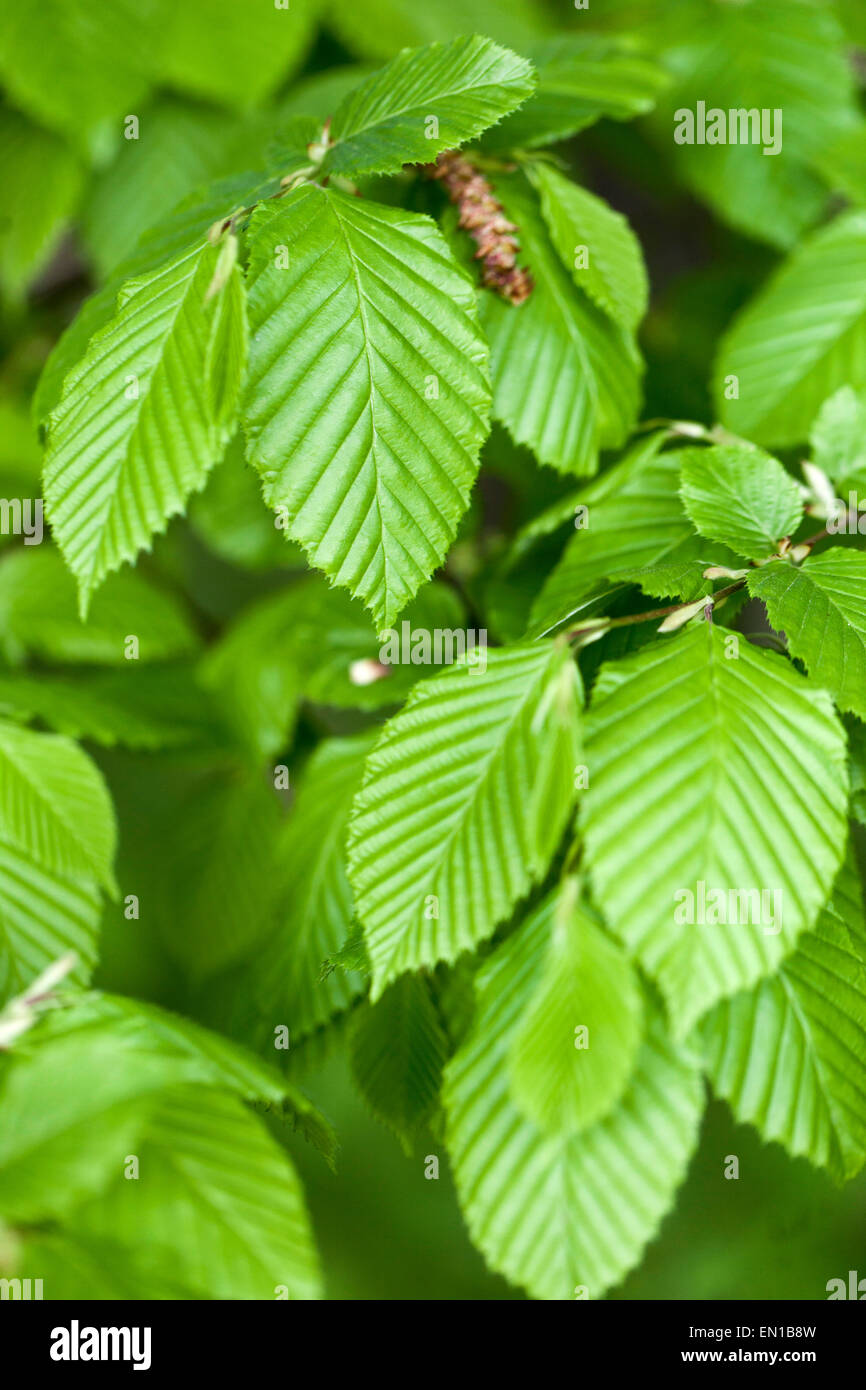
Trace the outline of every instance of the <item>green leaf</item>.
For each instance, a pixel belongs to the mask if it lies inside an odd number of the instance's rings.
[[[764,566],[748,576],[749,593],[765,603],[770,624],[776,631],[785,633],[790,653],[802,661],[815,683],[828,689],[839,707],[866,719],[866,553],[834,547],[816,556],[809,556],[799,567],[783,561]]]
[[[370,966],[362,929],[359,924],[354,924],[346,939],[337,951],[328,956],[322,964],[320,978],[326,980],[335,969],[345,971],[356,971],[363,975],[370,975]]]
[[[152,832],[147,876],[137,888],[142,910],[157,929],[171,957],[180,963],[193,979],[200,980],[248,956],[265,939],[275,924],[279,861],[277,855],[282,825],[280,802],[274,788],[274,772],[260,773],[256,764],[244,769],[223,761],[197,768],[178,785],[167,784],[161,798],[159,825]],[[165,853],[164,845],[171,845],[171,855]]]
[[[842,33],[832,7],[806,0],[765,0],[759,4],[718,4],[711,0],[698,0],[684,8],[653,7],[663,32],[646,35],[661,50],[674,81],[651,119],[666,160],[673,152],[676,172],[711,207],[716,216],[753,237],[783,247],[795,245],[809,225],[819,219],[827,202],[827,191],[813,169],[836,138],[856,121],[857,106],[851,68],[846,59]],[[756,111],[770,119],[769,139],[751,140],[752,131],[724,145],[707,142],[677,143],[680,112],[695,112],[701,100],[709,111],[737,112]],[[776,152],[765,156],[764,145]]]
[[[279,180],[248,172],[218,180],[203,190],[199,189],[184,198],[170,214],[143,232],[133,252],[117,267],[108,283],[86,301],[70,325],[62,334],[49,355],[38,384],[33,403],[33,417],[42,427],[60,400],[66,377],[81,361],[92,338],[114,319],[118,297],[127,281],[159,270],[168,262],[185,253],[199,251],[210,227],[230,214],[278,191]]]
[[[534,85],[532,64],[489,39],[476,35],[403,51],[344,98],[334,114],[330,132],[332,144],[321,166],[326,173],[348,175],[396,173],[407,163],[431,163],[440,152],[463,145],[515,109],[531,94]]]
[[[521,109],[487,134],[486,141],[501,149],[532,148],[569,137],[604,116],[619,121],[648,112],[668,80],[662,68],[628,39],[591,34],[585,35],[563,34],[548,39],[530,40],[520,47],[537,69],[538,82],[535,94]]]
[[[131,656],[127,638],[134,635],[138,642],[136,662],[161,661],[189,654],[199,645],[190,617],[180,599],[155,585],[139,570],[127,570],[111,577],[93,601],[86,623],[78,616],[75,583],[58,552],[47,547],[17,550],[0,561],[0,647],[6,660],[19,664],[28,654],[55,663],[126,665]]]
[[[425,586],[408,607],[398,630],[377,636],[367,613],[346,593],[329,587],[319,575],[270,595],[246,608],[208,653],[203,664],[203,680],[215,692],[244,740],[270,754],[283,749],[300,697],[326,706],[372,710],[401,704],[424,671],[425,637],[431,662],[436,655],[435,639],[439,633],[439,657],[453,659],[481,640],[480,630],[462,630],[465,614],[453,590],[435,581]]]
[[[515,1032],[509,1056],[510,1089],[516,1106],[544,1133],[568,1134],[583,1130],[608,1114],[618,1103],[633,1072],[643,1030],[643,1004],[637,976],[620,947],[601,930],[589,912],[564,892],[557,909],[544,971]]]
[[[736,553],[749,559],[762,560],[776,553],[781,540],[794,534],[802,520],[803,506],[798,485],[778,461],[760,450],[738,445],[688,449],[680,455],[682,468],[680,492],[687,514],[700,534],[729,547]]]
[[[0,1054],[0,1099],[5,1122],[0,1131],[0,1213],[10,1219],[28,1222],[49,1217],[66,1217],[86,1198],[99,1194],[98,1206],[116,1177],[127,1191],[131,1185],[123,1176],[124,1155],[140,1153],[139,1146],[161,1093],[186,1085],[189,1113],[195,1113],[198,1094],[191,1086],[218,1088],[286,1110],[309,1129],[313,1114],[310,1104],[268,1066],[224,1038],[154,1006],[110,995],[67,996],[69,1006],[49,1012],[17,1040],[11,1052]],[[237,1157],[225,1163],[225,1177],[243,1170]],[[259,1131],[258,1123],[250,1118],[253,1133]],[[267,1194],[278,1202],[277,1190]]]
[[[69,951],[75,951],[79,963],[67,978],[74,983],[85,984],[97,957],[97,941],[101,917],[101,898],[98,890],[90,878],[61,876],[54,871],[48,873],[35,858],[14,844],[0,839],[0,1005],[24,991],[48,966]]]
[[[575,507],[586,507],[585,524],[576,528],[533,605],[530,628],[531,633],[548,631],[617,582],[635,582],[635,573],[664,562],[679,565],[699,560],[705,568],[716,559],[718,549],[695,535],[678,494],[681,455],[677,452],[658,455],[666,437],[661,433],[633,447],[621,461],[575,497]]]
[[[0,234],[0,285],[6,298],[21,301],[35,275],[48,263],[77,204],[83,183],[83,171],[76,156],[64,142],[29,122],[15,112],[5,108],[0,113],[0,160],[4,173],[4,214]]]
[[[866,827],[866,728],[860,720],[849,718],[846,722],[849,738],[850,776],[851,784],[851,817]]]
[[[87,156],[103,157],[121,136],[123,115],[138,108],[146,91],[161,12],[161,0],[117,0],[98,8],[83,0],[22,0],[13,6],[4,6],[0,18],[0,70],[4,85],[13,102],[42,123],[75,140]]]
[[[291,74],[301,62],[313,38],[319,15],[319,0],[293,0],[285,7],[269,3],[238,6],[234,0],[186,0],[183,5],[164,0],[164,50],[161,65],[163,83],[241,110],[265,101]]]
[[[261,1122],[230,1095],[182,1085],[161,1095],[146,1121],[136,1152],[140,1162],[139,1179],[128,1182],[120,1172],[111,1187],[72,1215],[70,1226],[73,1231],[100,1238],[123,1238],[133,1270],[139,1262],[141,1222],[147,1225],[146,1261],[159,1251],[166,1271],[197,1291],[198,1298],[273,1300],[281,1286],[291,1299],[313,1299],[320,1295],[319,1269],[300,1183],[292,1163]]]
[[[5,1124],[0,1137],[0,1212],[8,1219],[30,1223],[63,1217],[85,1197],[101,1190],[110,1177],[122,1169],[123,1155],[135,1152],[150,1096],[173,1081],[175,1068],[170,1061],[156,1057],[139,1058],[134,1067],[118,1067],[111,1040],[102,1034],[97,1045],[81,1036],[4,1068],[0,1089]]]
[[[427,219],[308,185],[253,220],[249,279],[250,369],[245,411],[250,459],[263,477],[268,504],[286,510],[288,534],[303,545],[314,564],[366,603],[378,626],[387,626],[441,562],[467,504],[487,426],[486,350],[476,322],[473,289],[450,257],[438,231]],[[288,267],[281,268],[281,246],[288,252]]]
[[[671,560],[627,570],[616,570],[616,580],[620,582],[637,584],[646,595],[657,598],[668,598],[685,602],[691,602],[712,593],[715,586],[714,580],[703,575],[708,563],[704,560],[684,558],[680,560]],[[714,562],[719,563],[725,548],[721,547],[719,552],[714,551]]]
[[[844,733],[826,693],[812,688],[783,658],[749,645],[744,639],[703,621],[678,637],[652,643],[627,660],[603,668],[593,695],[586,758],[592,776],[584,804],[585,855],[596,899],[609,922],[662,988],[676,1033],[681,1036],[715,1001],[750,985],[778,967],[825,903],[845,848],[847,796]]]
[[[447,1069],[443,1098],[447,1119],[447,1142],[458,1194],[471,1237],[492,1267],[540,1299],[600,1298],[636,1264],[670,1206],[696,1143],[704,1093],[696,1058],[688,1047],[675,1045],[655,1021],[649,1031],[625,1093],[607,1117],[577,1134],[545,1134],[519,1112],[509,1092],[508,1057],[534,989],[542,978],[555,901],[549,898],[479,971],[476,1023]]]
[[[541,210],[554,246],[578,287],[605,313],[627,333],[634,332],[646,312],[649,292],[648,280],[640,245],[627,220],[601,199],[575,184],[552,165],[538,162],[530,167],[530,176],[540,195]]]
[[[816,414],[827,396],[846,383],[857,388],[866,386],[866,212],[848,212],[822,228],[800,246],[734,320],[720,345],[715,371],[715,401],[723,423],[738,434],[768,446],[796,445],[806,439]],[[728,377],[737,377],[738,395],[732,398],[725,388]]]
[[[866,132],[866,122],[861,119],[851,125],[840,135],[819,152],[815,163],[822,175],[834,192],[842,194],[849,202],[862,207],[866,201],[866,151],[864,139]]]
[[[448,1052],[448,1043],[428,979],[410,974],[403,976],[388,987],[376,1003],[365,1002],[353,1015],[348,1030],[349,1059],[356,1085],[376,1117],[394,1129],[410,1153],[415,1131],[427,1121],[435,1108],[441,1083],[442,1068]]]
[[[219,248],[207,244],[126,285],[120,295],[115,319],[93,339],[83,360],[66,378],[60,404],[50,417],[44,477],[46,503],[57,543],[79,583],[82,612],[86,612],[90,595],[107,573],[136,555],[201,486],[226,445],[239,387],[245,340],[240,280],[236,268],[222,291],[205,302],[219,255]],[[232,372],[225,372],[225,357],[212,358],[214,341],[232,346]],[[212,398],[214,371],[220,371],[220,400]]]
[[[824,402],[812,426],[810,437],[814,462],[833,481],[837,483],[840,493],[858,489],[866,491],[866,398],[844,385]]]
[[[588,475],[597,469],[599,449],[621,446],[636,421],[639,403],[640,358],[632,341],[577,289],[554,249],[534,196],[522,174],[502,174],[495,177],[495,194],[502,202],[507,216],[516,226],[521,248],[520,264],[528,267],[536,285],[524,303],[514,306],[488,290],[481,297],[481,320],[490,342],[495,416],[506,425],[516,443],[529,445],[539,460],[562,471]]]
[[[165,1268],[165,1261],[140,1248],[135,1255],[135,1268],[131,1267],[129,1249],[116,1240],[97,1238],[55,1227],[51,1229],[31,1231],[22,1242],[22,1253],[19,1268],[20,1277],[41,1278],[56,1300],[77,1298],[84,1288],[92,1300],[148,1300],[157,1299],[190,1300],[196,1297],[195,1291],[183,1285],[171,1269]]]
[[[234,972],[233,997],[235,1018],[240,1017],[240,1031],[259,1046],[274,1045],[275,1027],[288,1027],[292,1043],[314,1031],[349,1005],[361,990],[360,980],[339,970],[322,977],[322,962],[336,954],[350,931],[355,911],[346,871],[345,833],[352,802],[360,784],[365,760],[371,746],[371,735],[365,733],[349,738],[331,738],[320,743],[305,769],[295,805],[278,842],[277,855],[281,884],[274,929],[239,975]]]
[[[363,786],[356,800],[349,832],[349,871],[372,965],[374,1001],[401,972],[455,958],[487,937],[544,873],[572,808],[574,767],[579,760],[580,680],[566,646],[545,643],[489,652],[486,672],[464,664],[417,684],[403,710],[389,722],[368,760]],[[540,767],[549,775],[538,781]]]
[[[78,740],[87,739],[107,747],[118,745],[135,749],[152,749],[218,742],[226,739],[189,666],[141,666],[131,662],[125,670],[80,672],[68,676],[7,674],[0,672],[0,716],[30,722],[38,720],[54,731]]]
[[[252,131],[229,115],[175,98],[164,97],[140,110],[138,139],[121,140],[113,161],[95,178],[82,213],[83,237],[101,278],[114,274],[118,266],[134,252],[144,229],[149,229],[189,196],[190,190],[246,166]]]
[[[412,0],[377,0],[374,24],[370,20],[370,12],[352,0],[330,0],[328,20],[340,39],[353,53],[388,61],[400,49],[438,40],[451,40],[456,33],[484,33],[522,52],[528,39],[549,27],[547,16],[530,0],[512,0],[508,6],[491,5],[489,0],[439,0],[435,6],[420,6]]]
[[[311,1106],[276,1070],[242,1047],[186,1018],[155,1005],[117,995],[93,991],[70,999],[71,1006],[48,1014],[33,1033],[27,1035],[29,1044],[50,1054],[63,1038],[81,1038],[98,1049],[106,1038],[114,1043],[117,1067],[135,1069],[141,1061],[156,1057],[171,1062],[170,1084],[192,1082],[229,1089],[245,1100],[307,1115]]]
[[[222,461],[213,469],[203,492],[192,497],[188,511],[188,520],[198,535],[213,552],[232,565],[255,571],[274,568],[303,569],[306,563],[300,549],[287,540],[264,502],[260,480],[245,458],[245,447],[242,435],[238,434],[230,444]]]
[[[113,860],[116,835],[113,810],[106,786],[97,768],[76,744],[61,736],[37,733],[6,722],[0,722],[0,836],[35,859],[44,868],[65,876],[93,876],[110,892],[114,891]]]
[[[842,919],[831,908],[822,912],[815,930],[803,935],[796,950],[775,974],[749,993],[740,993],[717,1007],[703,1023],[702,1034],[708,1071],[716,1092],[728,1100],[738,1120],[755,1124],[765,1139],[781,1142],[793,1156],[804,1156],[842,1181],[853,1176],[866,1160],[866,968]]]

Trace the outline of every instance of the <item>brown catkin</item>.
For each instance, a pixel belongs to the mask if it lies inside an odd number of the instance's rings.
[[[520,243],[514,234],[518,228],[505,217],[502,205],[497,199],[489,182],[465,157],[453,150],[440,154],[435,163],[422,166],[426,175],[441,182],[449,199],[458,209],[460,227],[469,232],[477,245],[476,258],[482,262],[482,279],[484,284],[511,303],[520,304],[529,296],[535,286],[530,271],[516,264]]]

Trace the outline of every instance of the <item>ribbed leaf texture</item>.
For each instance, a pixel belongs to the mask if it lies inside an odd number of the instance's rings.
[[[551,242],[532,189],[521,174],[496,175],[495,190],[510,220],[517,225],[521,249],[519,263],[529,268],[536,286],[524,303],[514,306],[489,291],[482,296],[482,322],[490,341],[495,416],[506,425],[516,442],[528,445],[540,461],[563,471],[582,475],[596,472],[599,450],[621,446],[635,421],[640,399],[641,360],[631,340],[577,288]]]
[[[32,409],[34,419],[43,426],[60,400],[66,376],[79,365],[92,338],[114,319],[118,297],[126,282],[160,270],[167,262],[200,249],[209,227],[232,212],[278,190],[278,179],[266,180],[264,175],[245,173],[221,179],[185,197],[170,214],[142,233],[133,251],[116,269],[107,283],[87,300],[55,344],[45,364],[35,392]]]
[[[776,969],[828,897],[845,846],[847,789],[844,732],[826,693],[811,687],[784,659],[702,621],[682,635],[649,646],[623,662],[603,667],[593,695],[587,752],[592,781],[584,803],[585,852],[595,896],[607,919],[662,987],[675,1031],[682,1035],[710,1005]]]
[[[0,836],[34,859],[44,869],[65,876],[93,877],[110,891],[115,887],[112,864],[116,835],[113,810],[105,783],[98,769],[75,743],[61,736],[38,733],[7,722],[0,722]]]
[[[668,82],[663,68],[653,57],[636,49],[634,45],[613,36],[564,34],[549,38],[531,39],[519,47],[532,61],[537,71],[537,89],[526,105],[488,133],[484,141],[502,149],[531,148],[571,136],[602,117],[624,120],[650,110],[658,93]]]
[[[68,997],[68,1006],[42,1018],[10,1052],[0,1054],[0,1095],[8,1121],[0,1135],[0,1211],[5,1217],[27,1221],[67,1215],[85,1200],[100,1194],[119,1177],[128,1190],[137,1184],[122,1177],[123,1155],[135,1154],[157,1096],[173,1088],[198,1086],[228,1091],[241,1098],[286,1108],[309,1126],[312,1107],[272,1069],[220,1036],[163,1010],[115,996],[91,995]],[[139,1226],[133,1221],[128,1232],[117,1234],[140,1247]],[[268,1194],[279,1202],[278,1190]]]
[[[509,1060],[511,1095],[522,1112],[544,1132],[569,1134],[581,1130],[604,1117],[618,1103],[632,1073],[643,1032],[643,1004],[637,976],[619,944],[601,930],[597,920],[567,892],[563,892],[557,910],[543,973],[514,1035]]]
[[[553,243],[565,266],[570,269],[576,284],[602,310],[627,333],[633,332],[646,312],[649,290],[647,274],[640,245],[627,220],[601,199],[573,182],[552,165],[539,162],[531,168],[531,179],[539,193],[542,213]]]
[[[781,1142],[794,1156],[805,1156],[817,1166],[827,1167],[839,1181],[852,1177],[866,1161],[866,965],[860,948],[842,918],[831,908],[822,912],[815,930],[806,933],[777,973],[749,993],[740,993],[716,1007],[701,1027],[708,1072],[717,1092],[729,1101],[738,1119],[756,1125],[765,1139]]]
[[[778,461],[760,450],[741,446],[720,446],[703,450],[695,448],[681,452],[681,495],[685,509],[698,532],[713,541],[721,542],[748,559],[760,560],[776,553],[780,539],[793,535],[802,520],[803,506],[797,484]]]
[[[716,556],[716,546],[695,536],[677,492],[680,472],[680,453],[657,454],[665,437],[657,436],[633,448],[620,462],[577,495],[575,505],[587,507],[587,525],[578,527],[569,538],[559,561],[548,576],[532,608],[530,632],[544,632],[576,612],[589,599],[611,587],[607,582],[633,582],[634,572],[664,562],[680,564],[703,558],[705,568]]]
[[[396,173],[406,164],[431,162],[438,153],[464,144],[517,108],[531,93],[534,86],[532,64],[487,38],[475,34],[403,52],[347,95],[335,111],[329,135],[333,143],[322,164],[325,172],[350,175]]]
[[[203,1297],[222,1299],[313,1299],[320,1294],[318,1262],[298,1177],[287,1155],[261,1122],[233,1096],[198,1087],[181,1086],[161,1093],[138,1137],[139,1178],[131,1182],[120,1173],[112,1185],[71,1217],[70,1228],[85,1235],[125,1240],[129,1264],[135,1269],[142,1221],[148,1227],[147,1262],[159,1251],[164,1269]]]
[[[246,333],[240,276],[234,268],[227,284],[206,302],[221,248],[205,244],[123,286],[114,319],[92,341],[83,359],[66,377],[61,400],[49,421],[44,477],[45,500],[54,535],[79,584],[82,613],[86,613],[90,595],[107,573],[136,556],[185,504],[191,492],[200,489],[230,437],[245,353]]]
[[[688,1047],[674,1044],[657,1021],[651,1025],[625,1092],[608,1117],[574,1135],[546,1135],[519,1111],[509,1091],[507,1058],[533,992],[542,976],[555,903],[549,898],[478,972],[476,1022],[447,1069],[443,1097],[447,1120],[446,1137],[459,1199],[471,1236],[491,1266],[539,1299],[599,1298],[633,1267],[670,1207],[695,1145],[704,1101],[698,1056]]]
[[[275,1027],[287,1026],[292,1040],[303,1038],[350,1004],[361,988],[358,977],[336,969],[323,978],[322,963],[339,950],[351,930],[354,914],[352,894],[346,873],[345,835],[348,816],[372,742],[370,733],[328,740],[321,743],[305,768],[297,798],[277,848],[281,879],[274,930],[242,972],[233,974],[233,995],[244,1030],[261,1045],[273,1044]]]
[[[715,370],[715,399],[722,422],[739,435],[769,446],[794,445],[805,440],[820,406],[835,389],[845,384],[866,387],[866,213],[857,211],[843,214],[804,242],[733,321],[720,345]],[[726,389],[726,378],[736,377],[736,396]]]
[[[355,1082],[374,1114],[395,1130],[407,1148],[411,1148],[413,1134],[432,1112],[437,1101],[442,1079],[442,1068],[448,1053],[448,1043],[428,979],[421,975],[405,975],[388,987],[376,1003],[364,1003],[354,1014],[350,1023],[348,1039],[350,1063]]]
[[[69,877],[46,871],[34,857],[13,844],[0,839],[0,1008],[11,996],[20,994],[54,961],[69,951],[75,951],[78,965],[68,978],[77,983],[85,983],[96,959],[101,912],[100,893],[92,880],[86,877]]]
[[[386,726],[367,763],[363,786],[355,802],[349,833],[349,871],[372,965],[374,999],[401,972],[455,958],[487,937],[545,871],[572,808],[575,764],[579,761],[579,681],[567,646],[540,643],[489,652],[486,671],[462,665],[417,684],[403,709]]]
[[[250,369],[245,411],[250,457],[264,481],[267,502],[287,512],[287,534],[304,546],[314,564],[365,602],[379,627],[388,626],[444,557],[468,502],[488,421],[487,352],[476,320],[473,288],[453,261],[434,224],[422,217],[309,185],[254,219],[249,275]]]
[[[815,683],[829,690],[839,707],[866,719],[866,554],[834,546],[818,555],[808,557],[799,567],[783,561],[762,567],[748,577],[749,593],[765,602],[771,627],[785,634],[791,654],[802,661]]]

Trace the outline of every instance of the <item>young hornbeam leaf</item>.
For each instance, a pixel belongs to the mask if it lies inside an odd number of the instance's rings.
[[[441,1084],[442,1066],[448,1054],[448,1042],[429,980],[422,974],[407,974],[391,984],[376,1003],[365,1002],[353,1013],[348,1030],[349,1060],[356,1085],[375,1115],[397,1133],[406,1152],[411,1153],[414,1134],[430,1116],[436,1104]]]
[[[860,1171],[866,1158],[866,971],[856,937],[837,907],[834,895],[812,932],[806,933],[776,974],[717,1006],[702,1024],[701,1033],[709,1076],[717,1093],[729,1101],[738,1120],[755,1124],[765,1140],[777,1140],[794,1156],[803,1155],[842,1182]],[[864,928],[862,899],[857,904],[860,931]]]
[[[566,138],[604,117],[620,121],[651,110],[658,93],[668,84],[669,78],[659,59],[637,49],[631,39],[597,34],[572,33],[531,40],[520,46],[537,68],[537,90],[519,111],[489,131],[484,140],[499,150],[530,149]]]
[[[770,446],[796,445],[806,439],[821,405],[834,387],[846,384],[859,389],[866,386],[866,212],[859,209],[839,215],[804,241],[733,321],[720,345],[715,372],[717,410],[724,425],[742,436]]]
[[[472,1237],[491,1266],[538,1298],[569,1300],[582,1285],[582,1297],[599,1298],[635,1265],[672,1202],[696,1143],[704,1099],[698,1054],[692,1043],[675,1044],[654,1009],[632,1066],[624,1053],[610,1077],[630,1071],[624,1088],[609,1111],[582,1129],[545,1130],[519,1108],[510,1069],[529,1012],[544,986],[556,897],[551,895],[485,960],[476,977],[476,1006],[472,1027],[446,1068],[443,1092],[447,1146],[460,1204]],[[595,1027],[590,1017],[589,1050],[576,1055],[595,1067],[591,1049],[605,1046],[601,1010]],[[611,985],[628,977],[627,962],[610,958],[602,969]],[[571,1012],[569,1035],[558,1043],[573,1050],[583,1018]],[[569,979],[568,990],[581,990],[580,982]],[[574,1118],[574,1104],[558,1118]],[[630,1053],[633,1038],[622,1039]],[[594,1094],[590,1082],[583,1096]]]
[[[803,461],[801,466],[812,501],[809,509],[811,513],[823,517],[829,517],[835,515],[838,510],[838,500],[835,489],[826,473],[814,463],[807,461]]]
[[[315,565],[363,601],[380,630],[387,627],[444,558],[468,502],[487,425],[489,398],[486,346],[477,323],[474,289],[452,258],[434,223],[424,217],[308,184],[253,218],[250,235],[249,308],[252,337],[244,416],[250,459],[263,480],[266,502],[286,515],[288,536],[302,544]]]
[[[205,294],[204,303],[209,303],[212,298],[224,289],[230,278],[238,258],[239,240],[236,234],[230,232],[221,243],[219,254],[211,281]]]
[[[637,975],[620,946],[605,932],[590,910],[579,902],[579,887],[574,879],[565,880],[558,899],[544,971],[512,1041],[508,1062],[512,1097],[522,1112],[545,1132],[568,1134],[583,1130],[608,1114],[618,1104],[632,1073],[643,1032],[643,1003]]]
[[[843,386],[823,403],[810,431],[810,441],[813,452],[813,463],[803,466],[804,471],[819,468],[827,478],[832,480],[838,496],[847,499],[848,490],[866,492],[866,399],[862,390],[856,392],[851,386]]]
[[[227,253],[206,241],[153,271],[127,283],[120,294],[114,319],[93,338],[83,360],[66,376],[62,398],[49,420],[44,475],[45,502],[55,539],[78,582],[82,616],[86,615],[91,596],[106,574],[133,559],[186,503],[190,493],[202,487],[211,467],[217,462],[232,432],[246,353],[243,289],[237,268],[220,261]],[[222,292],[206,303],[207,291],[218,274],[225,281]]]
[[[533,189],[522,172],[496,175],[492,186],[521,245],[521,259],[531,271],[535,287],[524,303],[516,306],[491,293],[482,296],[481,320],[490,341],[495,416],[504,423],[517,443],[528,445],[539,460],[563,472],[584,475],[596,472],[600,449],[620,447],[632,428],[639,408],[641,361],[631,337],[579,291],[552,243]]]
[[[713,603],[712,595],[707,595],[669,614],[662,622],[657,629],[659,633],[667,633],[675,631],[682,627],[700,612],[712,609]]]
[[[780,542],[795,532],[803,518],[803,503],[798,485],[779,462],[761,450],[747,445],[720,445],[704,449],[695,447],[682,451],[680,492],[686,512],[701,535],[728,546],[736,553],[756,562],[778,554]]]
[[[627,332],[633,332],[646,312],[649,292],[648,280],[640,245],[626,219],[593,194],[578,186],[553,166],[538,160],[529,167],[530,177],[540,196],[542,213],[555,248],[577,284],[599,307]]]
[[[781,658],[712,623],[697,623],[676,637],[652,643],[627,659],[604,666],[593,691],[586,759],[593,775],[582,804],[586,862],[595,903],[663,991],[675,1033],[682,1037],[709,1006],[773,971],[814,921],[826,898],[844,851],[847,828],[847,774],[844,730],[826,692],[816,688]]]
[[[78,957],[74,951],[69,951],[46,967],[28,987],[24,993],[12,998],[0,1012],[0,1050],[7,1049],[20,1035],[28,1030],[37,1020],[41,1011],[52,1002],[52,997],[56,988],[77,965]]]
[[[866,554],[834,546],[817,556],[807,555],[799,566],[783,561],[774,562],[750,573],[748,581],[749,594],[764,601],[771,626],[778,632],[784,632],[791,655],[801,660],[814,681],[829,690],[839,707],[866,719]]]
[[[35,732],[0,720],[0,839],[18,847],[43,867],[62,876],[96,879],[110,894],[116,891],[112,864],[116,838],[114,815],[107,787],[97,767],[77,744],[65,737]]]
[[[746,569],[733,569],[720,565],[713,565],[703,570],[703,576],[708,579],[724,578],[739,579],[745,576],[750,572]]]
[[[395,59],[356,87],[338,106],[330,126],[330,143],[321,165],[322,173],[351,175],[392,173],[409,163],[428,163],[444,150],[464,144],[517,108],[531,93],[535,84],[531,63],[488,39],[476,34],[401,52]]]
[[[417,684],[403,709],[385,727],[367,762],[363,785],[355,801],[349,832],[349,873],[372,967],[372,998],[376,1000],[391,981],[405,971],[454,959],[486,938],[545,872],[575,802],[575,767],[580,761],[580,687],[571,654],[566,644],[541,642],[488,652],[485,670],[466,663]]]

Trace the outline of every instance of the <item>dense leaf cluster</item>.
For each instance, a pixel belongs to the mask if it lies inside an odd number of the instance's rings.
[[[741,1120],[844,1181],[866,1162],[866,914],[852,825],[866,825],[866,500],[866,181],[861,117],[845,43],[864,38],[857,8],[816,3],[598,5],[603,28],[553,32],[540,7],[512,5],[496,40],[466,30],[480,4],[437,3],[437,32],[404,0],[333,4],[325,20],[360,60],[280,90],[314,39],[317,5],[262,6],[18,1],[0,16],[0,71],[11,104],[0,112],[10,214],[0,231],[0,282],[13,302],[48,264],[94,164],[79,223],[99,284],[51,349],[33,397],[39,448],[10,402],[0,471],[10,498],[42,488],[52,542],[10,545],[0,561],[0,1225],[2,1268],[95,1297],[315,1298],[323,1285],[299,1179],[279,1137],[286,1119],[334,1161],[334,1134],[294,1083],[306,1057],[345,1044],[359,1091],[410,1152],[419,1138],[450,1163],[469,1232],[490,1266],[538,1298],[601,1297],[636,1264],[674,1201],[696,1143],[709,1083]],[[678,180],[719,217],[782,257],[699,366],[713,384],[716,426],[641,417],[647,268],[630,223],[570,170],[562,143],[598,122],[641,118],[644,149],[664,148]],[[747,147],[672,146],[672,114],[710,94],[715,105],[784,109],[784,159]],[[136,925],[163,944],[179,1014],[107,989]],[[506,479],[520,502],[515,521],[489,523],[488,481]],[[460,658],[424,672],[443,632]],[[132,102],[142,106],[140,139],[118,139]]]

